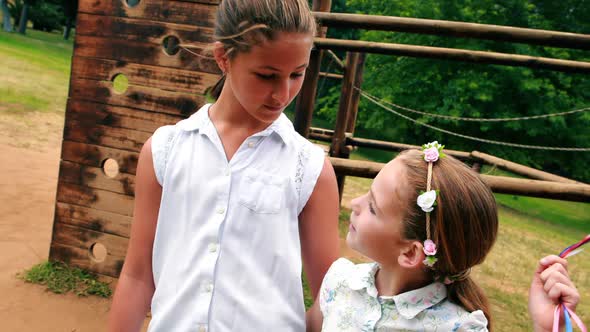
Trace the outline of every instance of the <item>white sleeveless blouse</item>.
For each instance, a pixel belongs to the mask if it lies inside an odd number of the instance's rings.
[[[298,224],[298,217],[313,190],[324,163],[324,152],[299,135],[284,114],[266,129],[245,139],[229,163],[217,132],[208,115],[209,105],[205,105],[197,113],[173,126],[165,126],[158,129],[152,137],[152,152],[156,176],[163,189],[152,255],[153,273],[156,289],[151,303],[152,318],[148,331],[305,331],[305,314],[301,281],[302,266]]]

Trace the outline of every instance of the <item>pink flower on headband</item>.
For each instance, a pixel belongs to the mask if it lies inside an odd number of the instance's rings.
[[[438,161],[439,158],[441,158],[445,157],[445,154],[441,151],[444,149],[444,145],[439,144],[437,141],[434,141],[429,143],[422,145],[422,149],[424,153],[424,160],[427,162],[434,162]]]
[[[436,250],[436,245],[432,240],[428,239],[425,241],[424,242],[423,249],[424,253],[428,256],[432,256],[436,255],[437,249]]]
[[[436,162],[439,158],[439,152],[437,147],[431,147],[429,148],[424,150],[424,160],[427,162]]]

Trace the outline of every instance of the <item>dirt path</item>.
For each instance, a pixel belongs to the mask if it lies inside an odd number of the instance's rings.
[[[17,274],[43,261],[47,260],[53,219],[60,150],[60,140],[62,133],[63,115],[54,114],[30,113],[24,115],[0,111],[0,289],[2,299],[0,306],[0,316],[3,331],[90,332],[105,330],[110,300],[94,297],[82,298],[75,295],[58,295],[45,291],[43,286],[28,284],[17,278]]]

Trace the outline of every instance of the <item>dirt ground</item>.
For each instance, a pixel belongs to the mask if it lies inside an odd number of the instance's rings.
[[[59,295],[46,291],[43,286],[26,283],[17,278],[17,274],[37,264],[47,260],[51,236],[63,126],[63,115],[39,113],[18,114],[4,111],[0,113],[0,291],[2,298],[0,305],[0,319],[2,323],[1,331],[87,332],[105,331],[107,318],[111,300],[94,297],[79,297],[73,294]],[[362,259],[360,255],[350,253],[343,242],[343,249],[347,257]],[[141,330],[146,331],[148,319]]]
[[[47,114],[29,114],[25,116],[1,112],[0,117],[0,291],[2,298],[0,305],[1,331],[89,332],[106,330],[106,321],[111,300],[94,297],[79,297],[73,294],[58,295],[45,291],[43,286],[28,284],[17,278],[16,274],[48,259],[54,209],[63,122],[63,115]]]

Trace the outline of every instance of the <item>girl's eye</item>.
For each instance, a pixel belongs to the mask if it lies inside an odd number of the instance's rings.
[[[370,212],[374,215],[376,215],[376,213],[373,206],[372,202],[369,202],[369,208]]]
[[[304,73],[302,72],[300,73],[294,73],[290,76],[293,78],[299,78],[304,76]]]
[[[267,74],[269,75],[264,74],[256,73],[256,77],[257,76],[262,79],[265,80],[270,80],[274,79],[275,75],[273,74]]]

